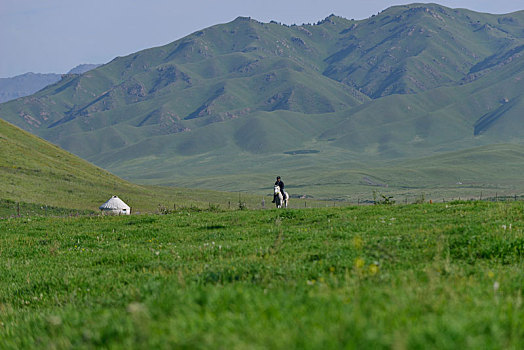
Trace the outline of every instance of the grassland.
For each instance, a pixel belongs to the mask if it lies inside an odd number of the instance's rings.
[[[282,176],[291,195],[299,197],[305,196],[309,198],[350,202],[354,204],[372,201],[374,192],[395,196],[397,201],[412,203],[423,196],[428,200],[443,202],[458,199],[485,199],[489,197],[520,196],[524,193],[524,182],[521,175],[524,168],[524,146],[520,145],[502,144],[479,147],[404,161],[375,162],[371,165],[356,161],[344,152],[331,152],[317,144],[317,148],[322,150],[322,155],[317,158],[315,154],[277,155],[270,155],[253,159],[248,162],[237,159],[206,160],[204,156],[198,157],[196,161],[201,163],[192,166],[202,174],[198,177],[190,176],[182,171],[169,175],[176,180],[161,182],[165,185],[188,187],[196,187],[226,191],[238,190],[261,195],[267,193],[267,182],[277,174]],[[136,182],[154,183],[160,179],[143,177],[126,172]],[[220,167],[211,166],[210,162],[224,165]]]
[[[438,349],[476,348],[489,349],[518,349],[524,346],[523,272],[524,238],[524,203],[453,202],[445,204],[358,207],[288,210],[201,212],[183,210],[167,215],[145,215],[125,217],[21,218],[0,221],[0,347],[6,349],[35,348],[61,349],[74,348],[200,348],[307,349],[311,348]]]
[[[211,207],[232,208],[244,202],[248,208],[261,207],[261,201],[266,196],[257,196],[244,193],[230,193],[206,190],[186,189],[178,187],[143,186],[130,183],[67,152],[0,119],[0,217],[16,215],[30,215],[35,214],[52,215],[71,213],[75,210],[83,212],[88,211],[97,211],[99,206],[113,195],[118,195],[131,206],[134,212],[156,212],[163,208],[173,210],[175,206],[207,208]],[[269,184],[267,193],[273,190]],[[310,207],[316,204],[311,202]]]

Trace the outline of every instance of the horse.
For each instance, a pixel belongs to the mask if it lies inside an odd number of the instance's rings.
[[[274,195],[275,203],[277,208],[282,208],[283,205],[286,209],[288,205],[289,196],[288,193],[284,191],[285,199],[283,196],[278,185],[275,185],[274,188]]]

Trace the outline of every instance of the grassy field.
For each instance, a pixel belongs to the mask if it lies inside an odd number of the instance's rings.
[[[174,182],[170,187],[139,185],[124,180],[43,140],[0,119],[0,218],[16,215],[62,215],[80,211],[84,213],[98,211],[98,207],[112,196],[117,195],[130,205],[133,212],[152,213],[184,207],[231,209],[238,208],[240,204],[247,209],[262,208],[262,201],[270,205],[273,181],[273,175],[265,179],[264,190],[255,195],[250,193],[243,188],[229,188],[230,192],[182,188]],[[290,204],[295,207],[305,207],[326,206],[325,202],[293,199]]]
[[[524,195],[524,182],[521,177],[524,161],[524,145],[496,144],[405,161],[395,161],[381,162],[371,165],[349,160],[343,153],[326,153],[324,159],[309,158],[309,154],[288,156],[286,160],[272,155],[265,158],[260,162],[256,159],[242,165],[243,161],[235,159],[222,159],[223,168],[215,169],[202,160],[202,165],[198,168],[200,175],[194,176],[184,173],[184,170],[172,174],[176,181],[162,182],[166,185],[189,187],[196,187],[226,191],[240,190],[256,194],[267,194],[268,179],[274,179],[275,168],[283,178],[289,193],[294,196],[328,200],[345,201],[355,204],[373,201],[373,191],[393,197],[399,203],[413,203],[423,196],[427,199],[440,202],[461,199],[482,199],[506,196],[512,197]],[[152,178],[146,180],[134,178],[135,182],[152,184],[159,180]],[[279,164],[286,164],[288,168],[280,168]],[[181,169],[187,169],[183,163]]]
[[[0,220],[0,349],[36,348],[47,349],[88,348],[149,348],[306,349],[310,348],[437,349],[475,348],[490,349],[518,349],[524,346],[523,272],[524,240],[524,203],[455,202],[402,206],[376,206],[314,209],[209,211],[182,210],[166,215],[144,215],[123,217],[23,218]]]

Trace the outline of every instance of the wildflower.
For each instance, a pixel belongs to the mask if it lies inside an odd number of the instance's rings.
[[[495,275],[491,270],[490,272],[489,270],[488,275],[489,278],[493,278]]]
[[[495,281],[493,285],[494,292],[497,292],[500,287],[500,286],[499,282]]]
[[[354,264],[355,268],[360,269],[365,265],[365,261],[361,258],[359,257],[355,259]]]
[[[370,275],[374,275],[378,273],[379,269],[378,265],[374,264],[372,264],[368,267],[368,271]]]
[[[357,236],[352,239],[352,244],[356,250],[362,248],[364,242],[363,241],[359,236]]]

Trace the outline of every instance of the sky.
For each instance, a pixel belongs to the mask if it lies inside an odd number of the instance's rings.
[[[124,56],[140,50],[169,43],[201,29],[217,24],[229,22],[240,16],[251,17],[262,22],[276,21],[288,24],[314,23],[332,14],[351,19],[362,19],[367,18],[391,6],[425,1],[381,0],[88,0],[0,0],[0,78],[10,77],[28,72],[43,73],[64,73],[81,63],[106,63],[118,56]],[[524,10],[524,0],[435,0],[431,1],[452,8],[465,8],[476,11],[500,14]]]

